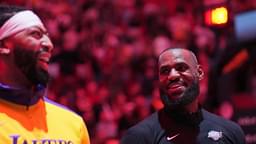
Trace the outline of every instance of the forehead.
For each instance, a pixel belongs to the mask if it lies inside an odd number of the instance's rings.
[[[45,27],[41,25],[34,25],[36,26],[32,26],[25,29],[25,31],[28,30],[39,30],[43,32],[46,32],[47,31]]]
[[[171,49],[169,50],[168,50],[162,53],[159,57],[159,66],[164,65],[172,65],[178,63],[185,63],[192,66],[197,65],[196,59],[194,55],[190,51],[183,49]]]
[[[31,32],[34,31],[39,31],[43,33],[47,33],[47,31],[45,27],[44,26],[36,25],[37,26],[32,26],[24,29],[15,34],[14,37],[22,35],[26,35]]]

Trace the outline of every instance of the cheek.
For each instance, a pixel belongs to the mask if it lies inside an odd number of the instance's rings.
[[[192,73],[185,73],[184,75],[183,73],[183,78],[189,85],[193,83],[193,80],[194,82],[197,78],[195,74],[194,76]]]
[[[165,85],[168,81],[168,77],[167,76],[159,75],[159,81],[160,85]]]
[[[28,39],[24,40],[22,44],[23,48],[34,51],[38,51],[38,45],[39,45],[38,41],[31,39]]]
[[[165,77],[165,76],[159,74],[159,76],[158,74],[159,80],[160,82],[164,81]]]

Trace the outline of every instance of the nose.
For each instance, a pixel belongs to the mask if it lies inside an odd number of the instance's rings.
[[[42,50],[47,52],[52,53],[54,47],[53,44],[50,39],[47,35],[44,35],[41,40],[41,42]]]
[[[171,81],[179,79],[180,75],[180,74],[177,70],[173,69],[169,72],[168,79],[170,81]]]

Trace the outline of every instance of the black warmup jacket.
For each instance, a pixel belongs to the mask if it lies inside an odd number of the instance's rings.
[[[243,132],[239,125],[233,122],[208,112],[204,109],[200,109],[198,113],[187,117],[181,117],[177,115],[171,115],[163,109],[159,111],[152,114],[151,116],[140,122],[136,125],[128,129],[124,136],[123,136],[121,140],[121,144],[245,144],[245,137]]]

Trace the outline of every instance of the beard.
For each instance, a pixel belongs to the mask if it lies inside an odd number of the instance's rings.
[[[199,86],[199,82],[198,80],[194,80],[196,81],[192,82],[191,86],[186,89],[182,94],[181,98],[178,99],[173,101],[169,99],[169,98],[165,92],[162,92],[164,91],[160,89],[161,99],[165,107],[166,108],[175,109],[183,107],[188,104],[192,102],[198,97],[200,89]]]
[[[38,56],[40,53],[40,51],[35,52],[31,50],[29,50],[19,47],[15,47],[14,50],[14,58],[16,66],[18,67],[30,82],[32,82],[32,84],[36,86],[40,84],[46,87],[50,77],[48,72],[44,70],[37,65],[38,57]]]

